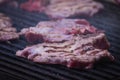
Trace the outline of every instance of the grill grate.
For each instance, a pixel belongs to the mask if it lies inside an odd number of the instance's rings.
[[[98,28],[105,30],[107,37],[111,43],[111,45],[110,52],[114,55],[116,59],[115,62],[111,63],[110,62],[106,63],[101,63],[96,66],[95,67],[94,69],[86,70],[69,69],[63,66],[55,65],[46,65],[34,63],[25,59],[21,58],[15,56],[15,52],[20,49],[22,49],[28,44],[25,40],[25,39],[21,37],[19,40],[11,41],[11,43],[5,42],[0,43],[0,76],[5,76],[9,77],[9,80],[119,80],[120,78],[120,55],[120,46],[117,44],[120,44],[120,35],[119,37],[120,31],[120,26],[119,28],[120,22],[120,10],[118,7],[118,6],[108,3],[104,2],[105,8],[106,9],[102,11],[93,17],[92,18],[88,18],[79,16],[73,17],[71,18],[85,18]],[[18,30],[19,32],[22,28],[26,27],[33,26],[37,24],[40,21],[50,20],[45,14],[41,13],[40,14],[36,13],[30,13],[22,10],[18,8],[14,8],[9,6],[5,6],[0,8],[0,11],[6,14],[10,17],[12,18],[14,25]],[[6,79],[6,77],[1,77],[3,78],[2,80]]]

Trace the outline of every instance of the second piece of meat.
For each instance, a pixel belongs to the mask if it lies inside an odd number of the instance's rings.
[[[50,2],[52,3],[46,7],[48,8],[45,9],[45,13],[51,17],[52,18],[66,18],[67,17],[79,15],[92,16],[100,10],[103,9],[103,5],[100,3],[96,2],[92,0],[51,0]]]
[[[15,39],[19,38],[19,35],[14,27],[12,27],[12,22],[10,18],[5,15],[1,13],[0,14],[0,43],[2,41],[6,41]]]

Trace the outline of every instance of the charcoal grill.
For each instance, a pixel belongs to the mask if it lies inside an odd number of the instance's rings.
[[[91,22],[91,24],[92,24],[98,28],[101,29],[105,30],[107,37],[111,44],[110,52],[111,52],[114,57],[115,55],[115,61],[113,62],[103,62],[96,65],[93,69],[87,70],[70,69],[63,66],[55,65],[46,65],[34,63],[25,59],[21,58],[15,56],[15,52],[20,49],[22,49],[28,44],[25,40],[25,39],[21,37],[20,39],[9,42],[1,42],[0,45],[0,80],[120,80],[120,38],[119,34],[120,36],[120,6],[115,5],[110,3],[107,3],[102,1],[105,6],[105,9],[91,18],[78,16],[72,17],[73,18],[84,18]],[[6,5],[0,8],[0,12],[7,14],[8,16],[12,18],[14,25],[17,29],[19,31],[23,28],[36,25],[39,21],[51,20],[44,14],[43,13],[37,14],[39,13],[30,13],[26,11],[21,10],[21,9]]]

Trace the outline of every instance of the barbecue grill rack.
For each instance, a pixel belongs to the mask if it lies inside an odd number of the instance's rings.
[[[16,51],[20,49],[22,49],[28,44],[25,40],[24,38],[20,37],[20,39],[8,42],[0,42],[0,80],[120,80],[120,37],[120,25],[120,7],[116,5],[109,3],[103,2],[105,9],[97,14],[93,17],[87,18],[89,17],[83,17],[79,16],[73,17],[71,18],[83,18],[87,19],[90,23],[97,27],[97,28],[105,30],[107,37],[111,44],[111,46],[110,51],[115,58],[115,61],[113,62],[103,62],[96,65],[93,69],[87,70],[70,69],[63,66],[57,65],[50,65],[40,64],[34,63],[25,59],[18,57],[15,56]],[[17,29],[19,31],[23,28],[31,26],[35,26],[39,21],[43,21],[50,20],[45,14],[41,13],[32,13],[25,11],[24,11],[19,8],[15,8],[11,6],[5,5],[7,6],[0,7],[0,12],[4,13],[10,17],[12,18],[14,25]]]

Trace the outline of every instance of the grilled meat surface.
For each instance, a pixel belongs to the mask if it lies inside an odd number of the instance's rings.
[[[21,32],[21,34],[25,34],[26,37],[28,41],[32,42],[42,40],[45,42],[41,43],[40,43],[36,45],[26,47],[25,49],[17,51],[16,54],[18,56],[26,58],[31,60],[34,62],[42,63],[47,64],[58,64],[66,66],[70,68],[88,69],[92,67],[93,66],[95,62],[99,61],[104,58],[105,58],[112,61],[114,58],[107,50],[109,47],[109,43],[106,38],[104,33],[91,25],[90,24],[90,23],[83,19],[61,19],[63,20],[51,21],[45,21],[38,23],[36,27],[32,27],[24,29]]]
[[[24,28],[26,29],[21,30],[21,34],[24,34],[26,39],[27,39],[27,41],[32,43],[37,42],[42,42],[40,41],[49,42],[59,42],[66,41],[72,39],[73,35],[88,34],[86,33],[93,34],[91,33],[96,33],[99,31],[96,28],[89,24],[90,23],[83,19],[61,19],[63,20],[49,21],[43,21],[38,23],[36,27]]]
[[[51,4],[47,6],[46,10],[45,8],[45,13],[48,15],[52,18],[63,18],[73,16],[79,15],[92,16],[100,10],[103,9],[103,5],[100,3],[96,2],[92,0],[51,0],[50,2]]]
[[[100,3],[96,2],[92,0],[29,0],[26,2],[21,4],[21,8],[28,11],[33,12],[42,12],[46,13],[49,17],[54,18],[63,18],[73,16],[80,15],[84,15],[91,16],[98,12],[99,10],[103,9],[103,5]]]
[[[32,12],[33,11],[41,12],[44,11],[45,7],[48,3],[49,0],[28,0],[27,2],[23,3],[22,3],[20,7],[25,10]]]
[[[115,59],[113,57],[107,50],[109,46],[109,44],[106,39],[104,33],[96,33],[98,34],[93,34],[81,35],[73,37],[71,40],[63,42],[58,43],[54,42],[50,43],[45,43],[47,42],[40,44],[36,45],[28,47],[27,46],[24,50],[20,50],[15,54],[18,56],[22,57],[27,58],[35,62],[47,64],[57,64],[64,65],[70,68],[74,68],[85,69],[91,68],[95,62],[96,62],[103,58],[107,58],[107,59],[111,60]],[[105,45],[102,45],[103,44]]]
[[[19,38],[19,36],[15,28],[13,26],[12,28],[12,23],[10,18],[5,15],[1,13],[0,14],[0,41],[5,41]]]

